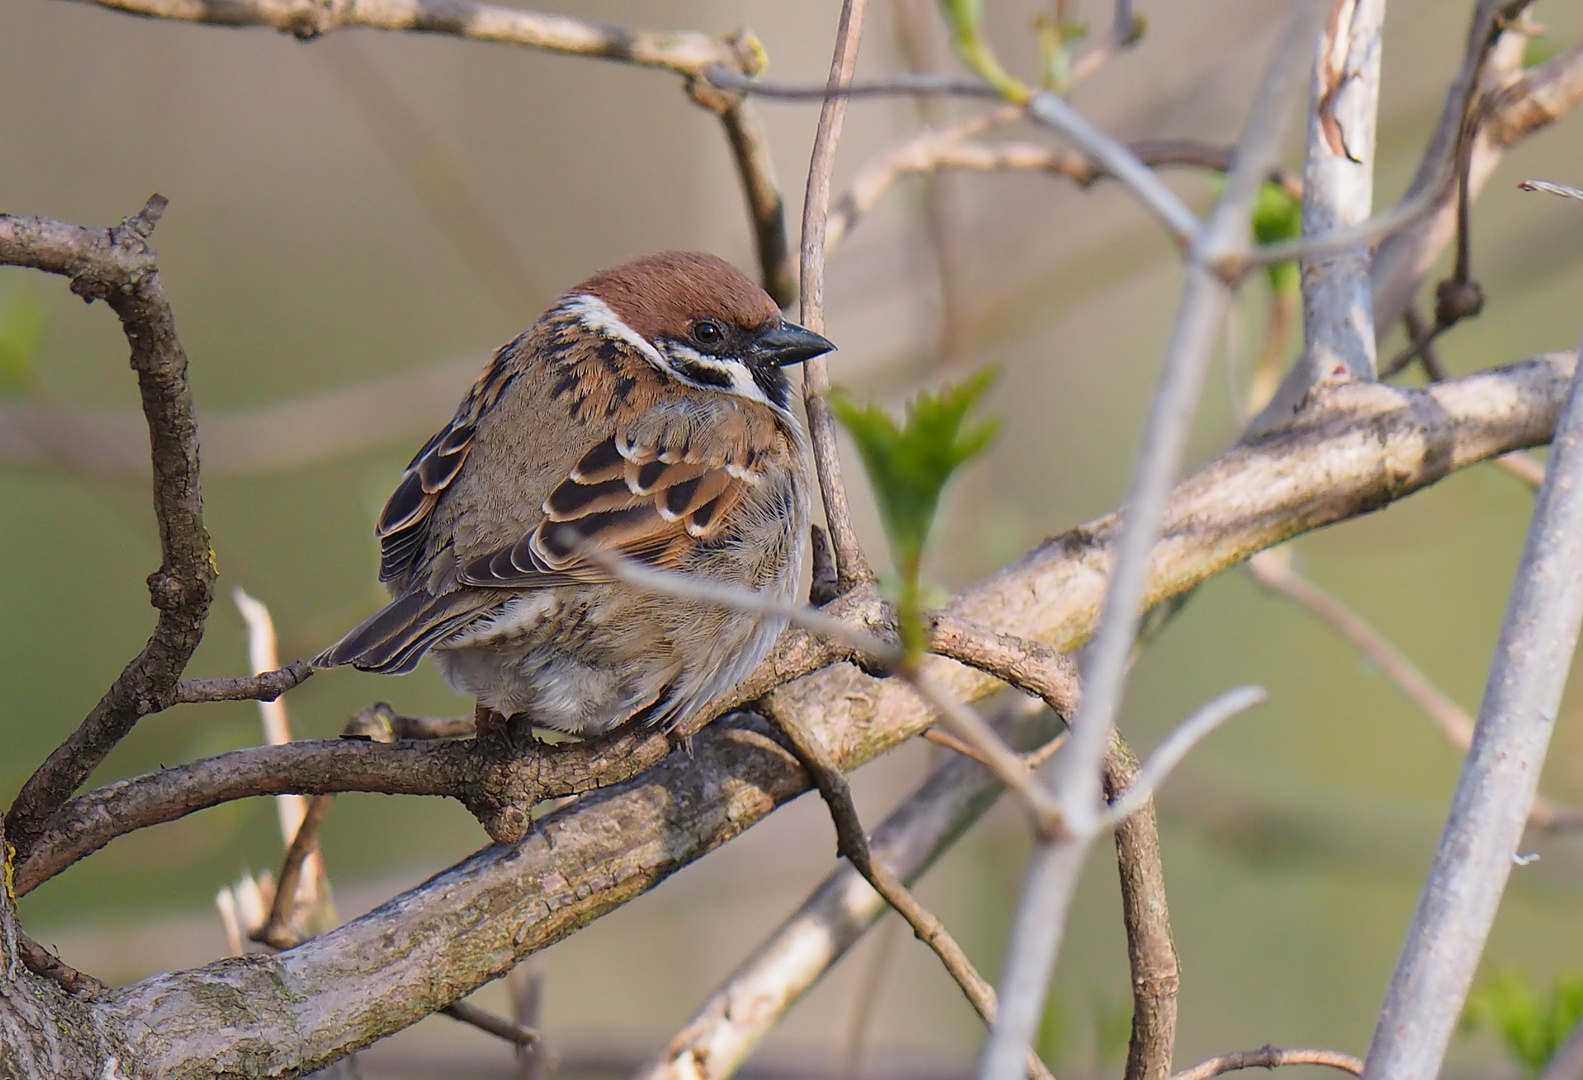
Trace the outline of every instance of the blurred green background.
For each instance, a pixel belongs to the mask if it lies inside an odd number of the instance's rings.
[[[245,638],[228,590],[240,585],[272,607],[284,659],[314,653],[381,603],[371,522],[412,449],[450,413],[473,368],[565,287],[609,262],[660,247],[702,247],[754,266],[737,181],[717,125],[666,74],[445,38],[349,30],[306,45],[281,35],[133,19],[86,4],[9,0],[0,5],[0,210],[108,225],[158,191],[172,200],[154,240],[187,350],[201,424],[398,375],[438,370],[430,389],[358,450],[284,467],[251,468],[240,451],[203,478],[222,591],[191,675],[243,673]],[[1235,572],[1205,586],[1136,666],[1123,729],[1141,751],[1204,700],[1241,681],[1267,685],[1271,704],[1218,733],[1189,759],[1160,800],[1166,871],[1183,974],[1178,1064],[1265,1042],[1364,1050],[1456,777],[1458,756],[1419,713],[1332,633]],[[1121,494],[1181,280],[1172,246],[1118,189],[1080,190],[1044,175],[971,175],[948,182],[960,219],[972,362],[1001,369],[988,408],[1006,419],[1002,437],[953,494],[929,573],[947,587],[968,583],[1048,535],[1110,510]],[[0,796],[8,799],[141,645],[153,621],[142,580],[159,562],[145,480],[0,458],[0,731]],[[549,953],[547,1033],[557,1043],[658,1049],[709,991],[830,867],[834,838],[820,806],[806,799]],[[1379,514],[1297,542],[1297,566],[1355,607],[1466,708],[1475,710],[1533,497],[1507,474],[1481,466]],[[210,901],[219,886],[280,859],[273,808],[255,800],[126,837],[23,900],[28,927],[75,964],[115,982],[212,958],[225,948]],[[1441,354],[1455,373],[1576,344],[1583,282],[1583,212],[1512,187],[1523,176],[1583,184],[1583,119],[1573,116],[1510,153],[1476,208],[1473,265],[1490,298],[1486,314],[1443,339]],[[1234,138],[1286,5],[1144,3],[1148,36],[1077,91],[1077,102],[1122,137]],[[939,373],[940,300],[916,181],[897,187],[832,259],[827,289],[834,378],[858,395],[893,402]],[[866,1053],[970,1061],[981,1029],[932,956],[893,927],[863,945],[793,1013],[769,1046],[839,1056],[851,1049],[856,998],[877,984]],[[19,345],[0,352],[0,409],[136,407],[121,331],[106,308],[84,309],[56,278],[0,268],[0,319]],[[1125,1046],[1129,980],[1109,856],[1094,857],[1058,973],[1046,1046],[1061,1076],[1112,1075]],[[437,800],[343,796],[323,836],[343,915],[356,914],[477,848],[483,837],[465,811]],[[1468,4],[1397,0],[1387,23],[1378,202],[1403,187],[1461,54]],[[1540,862],[1515,872],[1487,961],[1547,981],[1583,964],[1583,839],[1533,837]],[[941,863],[921,891],[985,970],[995,972],[1026,846],[1018,816],[1000,807]],[[781,80],[822,79],[838,3],[600,2],[545,7],[635,26],[757,31]],[[97,782],[258,741],[256,709],[246,703],[180,708],[145,721],[94,777]],[[287,698],[298,735],[331,736],[358,706],[383,698],[412,714],[466,711],[429,667],[397,681],[342,670],[319,676]],[[1226,367],[1206,392],[1192,452],[1202,462],[1235,438],[1239,380],[1263,328],[1263,281],[1249,285]],[[507,1060],[480,1034],[438,1018],[368,1054],[369,1072]],[[909,101],[853,104],[835,186],[918,123]],[[763,103],[782,182],[795,222],[816,106]],[[1583,724],[1575,691],[1565,703],[1543,788],[1553,798],[1583,802]],[[855,783],[871,822],[911,788],[931,758],[917,745],[861,771]],[[874,0],[861,74],[902,70],[893,3]],[[1031,62],[1033,1],[989,4],[1008,62]],[[1457,1075],[1511,1075],[1492,1039],[1459,1039],[1451,1059]],[[1562,48],[1583,32],[1578,6],[1549,0],[1534,10]],[[883,548],[870,501],[859,485],[860,526],[876,554]],[[263,424],[263,447],[288,450],[304,433]],[[1177,188],[1206,206],[1205,178],[1173,173]],[[1109,9],[1090,1],[1081,12],[1102,25]]]

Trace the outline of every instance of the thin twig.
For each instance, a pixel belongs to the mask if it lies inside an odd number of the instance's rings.
[[[1030,100],[1026,109],[1029,118],[1049,128],[1081,153],[1090,158],[1134,195],[1184,249],[1195,240],[1203,226],[1181,199],[1124,145],[1100,129],[1058,95],[1045,90]]]
[[[1231,718],[1266,701],[1268,696],[1262,688],[1249,686],[1234,689],[1213,700],[1180,725],[1159,745],[1139,771],[1136,781],[1111,801],[1103,820],[1113,825],[1125,820],[1144,806],[1191,749]]]
[[[994,1024],[997,1008],[995,991],[981,976],[940,920],[924,908],[891,869],[873,857],[845,778],[823,747],[797,723],[784,717],[776,717],[777,726],[825,800],[836,829],[839,851],[910,926],[917,937],[931,948],[985,1024]],[[1030,1051],[1026,1055],[1027,1074],[1037,1080],[1054,1080],[1037,1055]]]
[[[54,814],[143,717],[175,703],[178,680],[201,639],[212,596],[215,571],[203,519],[198,467],[197,426],[187,379],[187,364],[149,239],[167,203],[157,194],[136,214],[111,229],[83,228],[48,219],[0,216],[0,264],[29,267],[69,277],[72,291],[86,300],[104,300],[119,317],[128,340],[148,426],[153,475],[153,501],[160,539],[162,565],[148,580],[151,603],[160,611],[152,635],[140,654],[129,663],[80,725],[26,781],[7,813],[7,835],[19,858],[25,856]]]
[[[301,943],[302,937],[293,924],[298,904],[298,895],[304,882],[303,873],[306,861],[319,852],[318,835],[323,822],[334,800],[334,796],[322,794],[312,798],[284,859],[270,912],[264,925],[251,935],[254,940],[278,949],[287,949]],[[322,888],[322,880],[310,889],[308,896],[318,896]]]
[[[109,992],[109,987],[101,981],[68,965],[52,952],[18,929],[16,936],[17,955],[30,972],[55,982],[69,994],[84,996],[91,999],[99,997]]]
[[[1186,286],[1130,488],[1119,543],[1097,635],[1085,664],[1083,704],[1073,725],[1071,744],[1058,761],[1057,788],[1068,834],[1046,839],[1034,851],[1010,937],[1001,988],[1002,1011],[980,1060],[980,1080],[1014,1080],[1037,1028],[1077,877],[1100,825],[1101,766],[1119,705],[1128,658],[1136,638],[1150,557],[1159,535],[1172,479],[1177,469],[1223,315],[1230,302],[1229,290],[1210,268],[1248,249],[1250,210],[1276,153],[1290,102],[1298,90],[1304,67],[1297,59],[1308,47],[1324,9],[1312,0],[1298,6],[1269,67],[1257,101],[1246,124],[1226,186],[1201,235],[1193,228]]]
[[[326,4],[305,0],[229,0],[225,4],[195,3],[190,0],[87,0],[97,5],[141,16],[229,26],[265,26],[306,39],[348,27],[449,34],[461,38],[517,45],[559,53],[594,57],[666,70],[685,76],[696,76],[712,64],[736,65],[731,43],[694,31],[654,32],[636,31],[587,20],[463,0],[384,0],[353,4]]]
[[[511,1043],[520,1048],[532,1047],[540,1041],[540,1034],[537,1030],[523,1026],[464,1000],[459,1000],[439,1010],[442,1014],[472,1026]]]
[[[637,1074],[646,1080],[719,1080],[731,1076],[786,1012],[858,941],[888,907],[884,899],[866,882],[851,863],[839,864],[797,910],[717,988],[660,1056]],[[872,858],[889,866],[898,878],[910,885],[990,807],[1003,790],[987,772],[966,759],[948,758],[876,828],[870,843]],[[1034,746],[1053,733],[1059,723],[1048,710],[1021,697],[1001,710],[995,725],[1007,742],[1019,748]]]
[[[1250,1068],[1272,1068],[1289,1065],[1312,1065],[1328,1067],[1358,1075],[1363,1073],[1363,1061],[1351,1055],[1326,1049],[1306,1048],[1279,1049],[1272,1046],[1266,1046],[1257,1050],[1235,1052],[1211,1058],[1173,1076],[1170,1080],[1210,1080],[1227,1072]]]
[[[544,953],[535,953],[515,967],[507,977],[507,987],[512,1003],[512,1016],[518,1028],[538,1033],[542,1025],[546,976]],[[530,1044],[517,1046],[516,1080],[547,1080],[555,1071],[556,1063],[541,1034]]]
[[[1172,935],[1154,807],[1151,798],[1117,826],[1114,834],[1133,995],[1133,1011],[1125,1080],[1165,1080],[1169,1076],[1175,1043],[1179,981],[1179,962]],[[1105,758],[1104,795],[1111,800],[1135,785],[1140,772],[1137,758],[1117,733]]]
[[[817,357],[804,364],[804,398],[812,450],[836,564],[838,588],[842,593],[873,578],[852,522],[846,489],[842,479],[834,420],[828,400],[830,382],[825,357]],[[826,232],[835,157],[845,117],[847,101],[845,95],[827,94],[821,108],[810,162],[804,203],[800,244],[800,322],[816,334],[825,330],[824,287]],[[856,63],[867,0],[843,0],[827,87],[834,88],[850,83]]]
[[[1446,826],[1376,1028],[1364,1075],[1414,1080],[1436,1076],[1481,956],[1537,791],[1538,780],[1583,619],[1583,506],[1583,379],[1575,377],[1552,447],[1549,471],[1538,497],[1480,710],[1472,745],[1464,763]]]
[[[191,679],[178,681],[175,692],[175,703],[179,704],[245,700],[272,701],[304,682],[313,675],[314,669],[305,660],[297,660],[279,669],[252,676],[211,679]]]
[[[1446,740],[1464,754],[1471,746],[1475,727],[1473,718],[1447,697],[1426,676],[1377,631],[1343,603],[1292,569],[1282,551],[1267,551],[1251,557],[1247,568],[1258,583],[1285,596],[1332,627],[1349,641],[1440,729]],[[1583,818],[1583,809],[1568,807],[1537,795],[1529,815],[1529,825],[1542,831],[1576,827]]]
[[[1112,178],[1112,174],[1077,151],[1056,149],[1029,143],[984,144],[964,141],[984,128],[1020,114],[1016,110],[1006,109],[973,118],[958,125],[926,130],[866,164],[831,211],[827,245],[827,255],[896,182],[908,175],[926,176],[943,169],[978,171],[1036,171],[1062,177],[1084,187]],[[1141,163],[1152,168],[1179,166],[1226,172],[1232,163],[1232,148],[1189,140],[1151,140],[1127,144],[1127,148]],[[1300,197],[1302,180],[1285,169],[1272,168],[1268,179]]]

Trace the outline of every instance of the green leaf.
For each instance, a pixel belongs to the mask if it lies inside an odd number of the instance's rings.
[[[1253,210],[1251,225],[1255,240],[1262,245],[1296,239],[1301,236],[1301,201],[1280,185],[1267,181],[1261,188]],[[1300,288],[1300,270],[1295,260],[1271,264],[1266,270],[1271,287],[1277,294],[1296,295]]]
[[[984,451],[999,427],[993,419],[965,427],[968,412],[994,379],[994,373],[987,370],[961,384],[943,387],[939,392],[922,391],[907,405],[901,426],[878,405],[859,405],[840,390],[832,394],[831,404],[837,418],[853,437],[870,477],[898,570],[907,578],[915,579],[924,547],[946,483],[960,467]]]
[[[1559,975],[1547,996],[1542,996],[1526,977],[1516,972],[1502,972],[1487,980],[1470,995],[1462,1019],[1465,1028],[1492,1027],[1510,1054],[1530,1076],[1538,1076],[1583,1017],[1583,970]]]
[[[1555,56],[1560,52],[1560,44],[1553,38],[1530,35],[1526,38],[1522,63],[1524,70],[1539,66]]]
[[[46,320],[43,305],[29,294],[16,291],[0,302],[0,396],[18,396],[32,389],[36,382],[36,360],[43,339]]]

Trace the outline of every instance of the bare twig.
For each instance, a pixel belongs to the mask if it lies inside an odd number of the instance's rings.
[[[1133,999],[1133,1013],[1125,1080],[1165,1080],[1169,1076],[1175,1041],[1180,966],[1172,937],[1153,800],[1145,800],[1135,812],[1116,827],[1115,837],[1124,923],[1127,937]],[[1139,773],[1138,760],[1118,733],[1105,758],[1104,797],[1112,800],[1136,784]]]
[[[266,605],[238,587],[231,593],[247,628],[250,666],[256,675],[277,672],[279,668],[277,640],[272,618]],[[306,877],[301,879],[301,862],[293,869],[292,888],[284,900],[285,917],[289,918],[293,906],[297,901],[299,877],[304,901],[310,903],[316,898],[324,877],[322,860],[317,854],[316,839],[317,823],[302,855],[313,854]],[[308,813],[307,801],[300,795],[286,794],[275,797],[275,802],[283,843],[294,849],[303,838],[303,825]],[[289,718],[285,705],[278,697],[272,700],[260,700],[257,705],[262,723],[264,742],[269,745],[284,745],[292,740]],[[277,893],[277,911],[281,906],[282,900]],[[319,813],[320,819],[328,807],[327,803]]]
[[[1474,720],[1430,682],[1403,654],[1347,606],[1293,570],[1281,551],[1265,551],[1248,560],[1249,571],[1258,583],[1286,596],[1337,630],[1365,655],[1369,661],[1430,718],[1453,746],[1466,754],[1473,740]],[[1583,811],[1537,796],[1528,817],[1533,828],[1550,830],[1575,827],[1583,821]]]
[[[507,977],[507,985],[512,1004],[513,1019],[519,1027],[528,1031],[539,1032],[542,1021],[546,975],[543,953],[536,953],[516,966]],[[516,1080],[547,1080],[552,1075],[555,1062],[541,1035],[530,1044],[517,1046]]]
[[[1519,33],[1502,34],[1503,13],[1514,17],[1527,3],[1510,4],[1507,0],[1478,0],[1470,21],[1462,63],[1447,92],[1437,124],[1403,200],[1403,206],[1429,195],[1432,212],[1384,238],[1376,251],[1371,276],[1373,280],[1376,336],[1382,338],[1401,318],[1406,307],[1456,229],[1456,189],[1447,182],[1454,177],[1468,118],[1480,89],[1488,87],[1491,66],[1520,68],[1523,36]],[[1479,138],[1466,173],[1469,195],[1476,194],[1500,159],[1503,149]],[[1490,65],[1491,56],[1502,63]]]
[[[1515,452],[1495,458],[1493,463],[1519,479],[1532,488],[1536,490],[1542,485],[1546,471],[1546,465],[1526,453]]]
[[[1027,111],[1029,117],[1049,128],[1087,157],[1091,159],[1132,193],[1185,249],[1200,233],[1201,224],[1186,204],[1125,146],[1101,130],[1058,95],[1045,90],[1029,101]]]
[[[836,868],[785,923],[714,992],[661,1056],[639,1074],[647,1080],[718,1080],[731,1074],[799,997],[850,949],[888,906],[849,862]],[[876,828],[870,846],[874,860],[885,863],[900,880],[910,885],[992,804],[1002,790],[992,776],[966,759],[949,759]],[[1038,744],[1055,730],[1059,723],[1044,707],[1030,709],[1025,699],[1004,709],[995,726],[1018,749]]]
[[[100,997],[109,991],[109,987],[99,980],[68,965],[57,956],[19,929],[16,935],[17,955],[29,971],[56,983],[69,994],[80,995],[90,998]]]
[[[322,4],[307,0],[228,0],[223,4],[202,0],[86,0],[97,5],[137,15],[227,26],[265,26],[306,39],[348,27],[441,33],[469,39],[505,43],[560,53],[594,57],[667,70],[683,76],[696,76],[711,64],[737,65],[730,43],[693,31],[659,32],[634,31],[586,20],[462,0],[381,0],[351,4]]]
[[[1175,729],[1142,766],[1134,783],[1112,800],[1103,821],[1113,825],[1131,816],[1147,803],[1169,775],[1193,747],[1231,718],[1266,701],[1268,696],[1261,687],[1243,687],[1225,693],[1209,703]]]
[[[943,169],[979,171],[1038,171],[1065,178],[1083,187],[1112,178],[1112,174],[1078,152],[1057,150],[1029,143],[984,144],[964,141],[984,128],[1019,114],[1008,108],[976,117],[957,125],[924,131],[864,166],[848,190],[832,208],[827,239],[827,254],[869,212],[890,187],[906,175],[928,175]],[[1141,163],[1152,168],[1182,166],[1225,172],[1231,167],[1232,148],[1188,140],[1152,140],[1127,144],[1127,148]],[[1300,197],[1302,180],[1284,169],[1272,168],[1269,179]]]
[[[1170,1080],[1210,1080],[1227,1072],[1250,1068],[1272,1068],[1289,1065],[1312,1065],[1328,1067],[1358,1075],[1363,1072],[1363,1061],[1345,1053],[1325,1049],[1305,1048],[1278,1049],[1272,1046],[1266,1046],[1257,1050],[1235,1052],[1211,1058],[1173,1076]]]
[[[540,1041],[540,1033],[536,1030],[523,1026],[464,1000],[458,1000],[438,1011],[443,1014],[509,1042],[520,1048],[534,1047]]]
[[[180,704],[222,701],[253,700],[264,702],[272,701],[305,681],[315,672],[306,661],[298,660],[277,670],[266,671],[258,675],[232,678],[180,680],[176,686],[174,703]]]
[[[834,421],[828,400],[830,381],[824,357],[817,357],[804,364],[804,399],[810,436],[837,573],[837,588],[842,592],[873,578],[851,519],[846,490],[842,478]],[[821,108],[809,169],[803,212],[800,246],[800,322],[810,330],[821,333],[825,329],[824,286],[826,231],[835,156],[844,122],[847,100],[844,95],[827,94]],[[827,87],[834,88],[850,83],[856,63],[867,0],[843,0]]]
[[[143,716],[174,704],[178,681],[202,634],[212,596],[215,573],[203,520],[198,468],[197,428],[187,378],[187,359],[175,331],[174,319],[148,239],[167,203],[156,194],[139,213],[110,229],[84,228],[46,219],[0,216],[0,264],[29,267],[69,277],[72,291],[86,300],[104,300],[118,315],[131,347],[131,364],[137,375],[151,445],[153,500],[161,546],[161,566],[148,580],[151,603],[160,611],[150,640],[81,723],[24,784],[7,814],[7,836],[21,858],[29,851],[51,817]]]
[[[1319,38],[1307,138],[1302,215],[1302,234],[1308,238],[1367,221],[1372,211],[1375,131],[1377,122],[1385,0],[1344,0],[1333,9],[1327,29]],[[1342,372],[1349,378],[1367,380],[1375,378],[1376,354],[1369,269],[1370,253],[1366,244],[1302,263],[1305,346],[1299,363],[1306,366],[1309,385]]]
[[[1536,793],[1540,771],[1583,618],[1583,500],[1583,379],[1574,378],[1567,406],[1558,425],[1546,480],[1540,491],[1475,730],[1444,832],[1377,1026],[1364,1075],[1409,1080],[1437,1075],[1512,867],[1512,861]]]
[[[911,927],[917,937],[932,949],[985,1024],[993,1024],[997,1008],[994,990],[979,974],[956,941],[937,918],[923,907],[890,868],[874,859],[844,777],[823,747],[793,720],[777,716],[777,726],[825,800],[835,826],[840,853]],[[1049,1074],[1035,1054],[1026,1056],[1029,1076],[1048,1078]]]
[[[284,859],[270,912],[264,925],[252,935],[253,939],[277,949],[287,949],[301,943],[302,935],[294,924],[302,888],[305,883],[303,871],[310,857],[319,855],[318,836],[321,825],[334,800],[334,795],[317,795],[311,799]],[[306,895],[317,896],[322,887],[322,865],[308,876],[307,882],[314,882]]]
[[[1194,227],[1188,258],[1188,279],[1126,503],[1125,518],[1098,632],[1085,666],[1083,704],[1074,723],[1071,744],[1058,762],[1058,791],[1068,833],[1041,842],[1033,856],[1011,934],[1001,988],[1002,1010],[980,1062],[980,1080],[1013,1080],[1042,1015],[1046,988],[1064,929],[1068,905],[1089,846],[1099,830],[1101,770],[1146,592],[1147,564],[1158,537],[1169,492],[1223,316],[1230,302],[1229,291],[1211,268],[1248,248],[1250,209],[1275,154],[1291,97],[1295,94],[1304,67],[1297,60],[1312,39],[1322,7],[1312,1],[1299,6],[1272,61],[1257,103],[1246,125],[1226,187],[1201,235]]]

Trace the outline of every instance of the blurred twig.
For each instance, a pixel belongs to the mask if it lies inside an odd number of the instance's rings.
[[[1254,555],[1247,564],[1250,574],[1261,585],[1292,600],[1344,636],[1438,727],[1448,742],[1465,754],[1472,745],[1475,725],[1473,718],[1443,694],[1426,676],[1377,631],[1343,603],[1292,569],[1285,551],[1271,550]],[[1583,825],[1583,810],[1562,805],[1538,796],[1529,812],[1529,825],[1540,830],[1572,829]]]
[[[851,519],[846,489],[842,479],[834,421],[828,399],[830,384],[825,357],[817,357],[804,364],[804,399],[810,436],[837,573],[837,588],[842,592],[873,577]],[[846,96],[827,94],[821,108],[809,167],[800,238],[800,322],[811,331],[823,332],[825,328],[824,292],[825,242],[834,162],[847,108]],[[849,84],[856,64],[867,0],[843,0],[827,88]]]
[[[1363,1072],[1363,1061],[1353,1056],[1333,1050],[1305,1048],[1278,1049],[1272,1046],[1266,1046],[1257,1050],[1235,1052],[1211,1058],[1191,1068],[1175,1074],[1170,1080],[1208,1080],[1228,1072],[1250,1068],[1272,1069],[1279,1066],[1294,1065],[1314,1065],[1328,1067],[1358,1075]]]
[[[865,882],[850,862],[835,869],[790,918],[715,991],[665,1051],[640,1074],[646,1080],[718,1080],[734,1072],[797,999],[818,981],[879,917],[887,902]],[[933,771],[925,782],[878,826],[869,845],[873,859],[883,862],[904,884],[914,882],[995,800],[1002,790],[989,773],[965,758],[952,757]],[[1021,698],[1002,709],[995,723],[1008,742],[1020,748],[1035,746],[1057,731],[1060,723],[1044,706]]]
[[[839,851],[934,952],[985,1024],[993,1024],[998,1009],[994,989],[983,979],[954,938],[936,916],[928,911],[885,863],[874,858],[844,777],[823,746],[793,719],[777,715],[776,726],[792,745],[793,752],[813,781],[827,805],[837,833]],[[1030,1051],[1025,1055],[1028,1076],[1041,1080],[1054,1080],[1036,1054]]]

